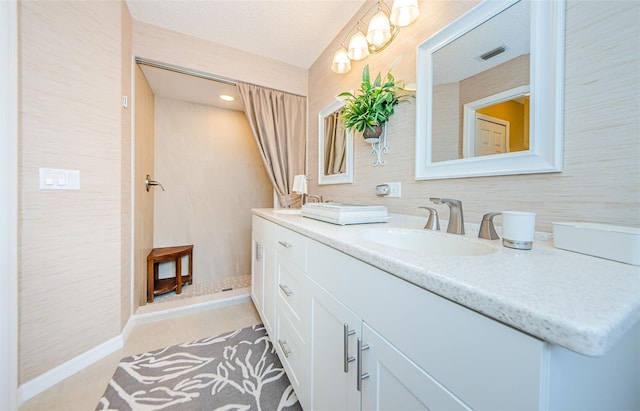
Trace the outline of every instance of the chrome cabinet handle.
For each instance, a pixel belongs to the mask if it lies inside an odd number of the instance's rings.
[[[287,297],[291,296],[293,293],[293,291],[285,284],[279,284],[279,287],[284,293]]]
[[[349,363],[355,361],[355,357],[348,355],[349,345],[348,341],[348,337],[355,334],[357,332],[354,330],[349,330],[349,327],[347,323],[344,323],[343,328],[344,326],[343,333],[343,350],[344,372],[348,374],[349,368]]]
[[[292,351],[289,347],[285,339],[285,341],[278,339],[278,343],[286,358],[288,358]]]
[[[357,350],[358,354],[357,363],[357,391],[361,391],[362,387],[362,381],[370,377],[369,373],[362,373],[362,353],[370,348],[371,346],[362,344],[362,339],[358,337],[357,342]]]
[[[256,242],[256,260],[261,261],[263,258],[263,246],[259,243]]]
[[[281,241],[283,240],[277,242],[286,248],[291,248],[293,245],[290,243],[286,241]]]

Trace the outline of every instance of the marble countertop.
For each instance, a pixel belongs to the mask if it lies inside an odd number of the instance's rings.
[[[425,289],[550,343],[557,344],[580,354],[598,356],[605,354],[640,318],[640,267],[625,264],[553,248],[550,234],[537,233],[532,250],[522,251],[503,247],[500,240],[477,240],[478,225],[465,224],[465,240],[482,242],[496,249],[495,253],[479,256],[426,256],[421,253],[388,247],[366,240],[364,234],[373,228],[395,229],[399,228],[422,229],[427,219],[393,214],[388,223],[339,226],[291,214],[280,213],[273,209],[254,209],[253,213],[345,253]],[[434,235],[454,235],[441,232]]]

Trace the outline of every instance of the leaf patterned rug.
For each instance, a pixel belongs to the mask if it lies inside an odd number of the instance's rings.
[[[302,409],[273,346],[263,326],[259,324],[215,337],[210,337],[122,359],[95,410],[134,410],[149,411],[153,410],[182,411],[243,411],[247,410],[268,411],[293,411]]]

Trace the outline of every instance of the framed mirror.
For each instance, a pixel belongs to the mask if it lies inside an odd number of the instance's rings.
[[[341,110],[344,105],[342,101],[337,100],[319,112],[318,119],[319,123],[318,128],[319,132],[318,181],[320,185],[353,183],[353,137],[351,131],[347,130],[343,127],[343,121],[340,115]]]
[[[492,1],[486,0],[418,46],[416,125],[416,180],[440,179],[500,175],[542,173],[563,171],[563,143],[564,15],[565,1],[507,0]]]

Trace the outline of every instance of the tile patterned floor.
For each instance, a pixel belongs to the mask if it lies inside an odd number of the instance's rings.
[[[246,275],[244,276],[233,277],[211,282],[195,282],[194,284],[183,286],[182,293],[178,295],[174,292],[172,292],[160,295],[154,297],[154,304],[161,303],[183,299],[218,293],[230,288],[234,290],[237,289],[250,287],[251,283],[251,275]]]

